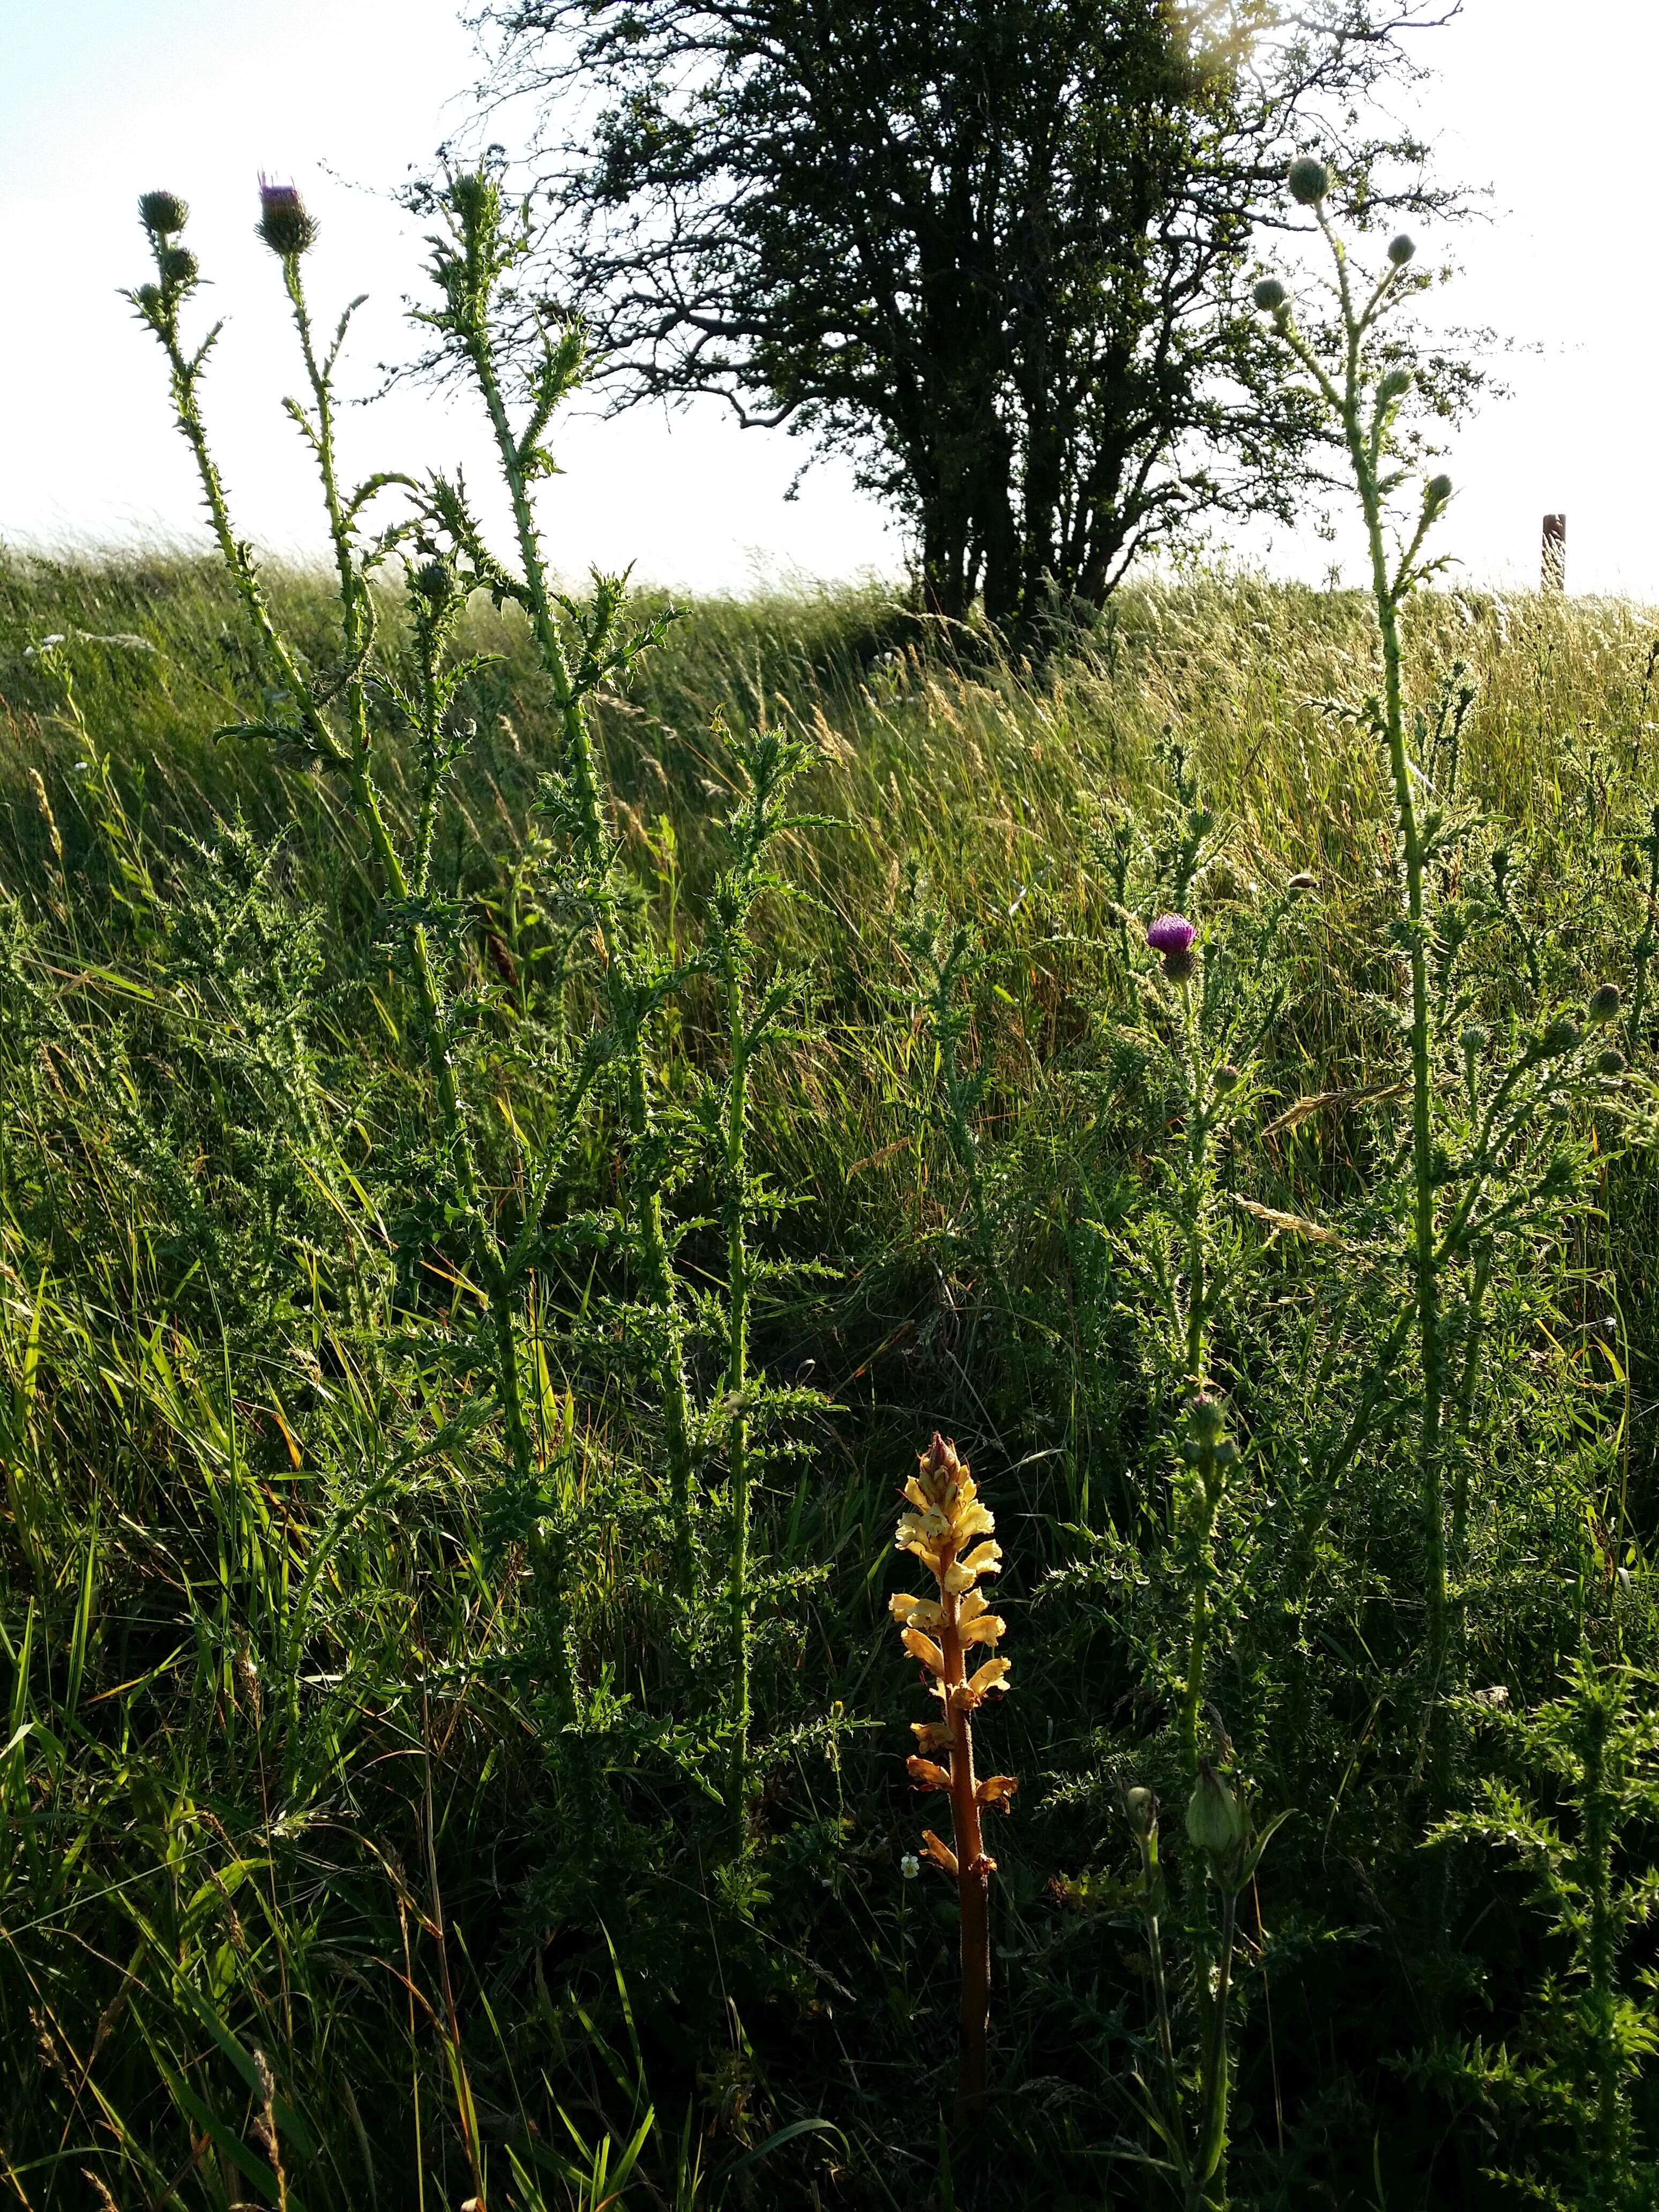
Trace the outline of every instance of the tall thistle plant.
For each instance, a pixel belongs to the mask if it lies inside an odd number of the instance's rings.
[[[228,728],[226,736],[269,738],[298,749],[340,781],[378,872],[383,899],[415,990],[436,1112],[442,1209],[461,1234],[487,1300],[507,1453],[520,1480],[529,1479],[532,1451],[516,1326],[527,1253],[509,1251],[494,1222],[456,1074],[453,1048],[468,1012],[445,973],[456,912],[431,896],[431,827],[444,781],[465,744],[453,709],[473,663],[445,664],[444,648],[471,586],[440,558],[428,559],[413,571],[409,589],[421,672],[416,690],[405,690],[375,652],[379,619],[373,577],[418,530],[408,518],[372,532],[366,518],[377,496],[395,485],[415,491],[413,479],[386,472],[344,489],[336,443],[336,374],[356,301],[346,308],[326,349],[318,347],[302,270],[318,226],[293,187],[261,183],[258,235],[277,261],[292,313],[310,398],[284,403],[316,462],[337,579],[338,657],[331,665],[310,659],[274,613],[251,544],[237,532],[201,409],[201,382],[223,327],[216,323],[193,345],[185,338],[180,316],[201,283],[197,257],[181,242],[189,211],[181,198],[164,191],[143,194],[138,212],[152,250],[155,277],[126,295],[164,349],[176,422],[191,452],[216,545],[252,624],[268,675],[264,715]],[[368,701],[371,675],[388,689],[400,720],[420,736],[424,782],[419,825],[413,839],[399,839],[380,782]]]
[[[529,485],[552,465],[538,440],[580,369],[580,339],[571,331],[544,337],[525,422],[512,429],[501,392],[492,315],[499,280],[515,256],[494,179],[456,178],[437,204],[447,219],[432,263],[443,304],[425,318],[475,375],[496,429],[523,561],[515,574],[487,550],[458,484],[383,473],[345,489],[336,442],[336,376],[355,301],[324,349],[316,341],[303,274],[318,227],[293,188],[262,184],[258,234],[280,265],[310,398],[286,404],[311,453],[319,481],[336,568],[338,639],[333,659],[311,657],[275,612],[250,544],[238,533],[201,410],[201,385],[222,326],[187,342],[181,319],[201,280],[195,256],[182,242],[188,210],[176,194],[150,191],[139,203],[155,276],[127,296],[164,349],[177,424],[192,453],[216,543],[254,629],[267,678],[264,713],[222,733],[295,746],[338,781],[379,874],[383,922],[412,985],[435,1123],[422,1231],[457,1237],[488,1311],[486,1358],[497,1386],[507,1458],[520,1486],[532,1485],[535,1457],[522,1342],[530,1276],[544,1255],[544,1222],[600,1078],[618,1072],[627,1102],[634,1251],[645,1284],[669,1442],[670,1480],[682,1572],[689,1579],[691,1539],[691,1429],[677,1295],[663,1221],[661,1147],[655,1144],[648,1055],[651,1018],[673,981],[627,927],[586,709],[599,685],[619,679],[659,634],[659,625],[628,626],[623,581],[601,578],[586,606],[552,593],[529,503]],[[574,935],[592,935],[610,1017],[568,1052],[534,1133],[508,1116],[516,1209],[503,1209],[487,1187],[456,1062],[477,1009],[457,981],[455,953],[464,909],[436,894],[431,874],[434,825],[446,784],[471,735],[465,695],[480,661],[453,653],[454,633],[470,598],[481,590],[529,615],[561,714],[565,757],[544,805],[571,850],[561,903]],[[370,704],[371,685],[413,745],[419,769],[414,823],[400,831],[386,793]],[[376,573],[402,556],[415,674],[405,680],[397,654],[380,647]],[[396,486],[407,495],[407,512],[377,530],[366,519],[378,496]],[[566,1711],[574,1711],[579,1692],[567,1638]]]
[[[1413,712],[1407,692],[1401,618],[1413,592],[1443,565],[1429,544],[1453,497],[1449,477],[1429,475],[1395,526],[1413,472],[1405,407],[1416,380],[1398,316],[1422,285],[1410,237],[1393,238],[1379,272],[1362,272],[1330,214],[1335,179],[1322,161],[1303,156],[1289,170],[1290,197],[1313,214],[1331,266],[1328,329],[1304,329],[1284,282],[1271,275],[1257,284],[1255,300],[1342,442],[1364,524],[1382,684],[1353,714],[1374,732],[1387,765],[1400,897],[1391,941],[1404,977],[1403,1029],[1411,1111],[1406,1146],[1409,1303],[1382,1342],[1304,1531],[1303,1559],[1340,1474],[1402,1393],[1398,1362],[1415,1338],[1414,1423],[1425,1616],[1420,1691],[1431,1799],[1443,1808],[1452,1788],[1454,1698],[1462,1680],[1461,1557],[1468,1507],[1455,1513],[1448,1472],[1459,1406],[1473,1400],[1480,1349],[1480,1306],[1497,1248],[1536,1237],[1577,1188],[1583,1160],[1568,1134],[1574,1099],[1604,1092],[1624,1075],[1624,1058],[1600,1036],[1620,1012],[1620,991],[1605,984],[1579,1009],[1538,1007],[1501,1037],[1472,1018],[1462,954],[1482,930],[1513,928],[1504,895],[1508,854],[1492,854],[1493,896],[1458,903],[1449,893],[1455,860],[1480,825],[1433,782],[1437,735],[1468,712],[1468,686],[1456,668],[1433,708]]]
[[[732,853],[708,902],[704,958],[719,983],[725,1036],[726,1072],[712,1098],[711,1148],[716,1159],[726,1267],[726,1308],[716,1326],[725,1345],[723,1410],[730,1522],[726,1591],[732,1678],[728,1800],[740,1844],[746,1838],[753,1792],[751,1664],[756,1577],[752,1537],[754,1484],[769,1433],[788,1416],[823,1402],[817,1392],[765,1385],[751,1370],[753,1300],[763,1280],[783,1273],[783,1263],[758,1258],[754,1231],[779,1212],[786,1200],[754,1169],[748,1148],[754,1074],[769,1056],[803,1036],[799,1014],[804,978],[791,970],[765,972],[755,938],[757,910],[768,897],[787,896],[791,887],[775,866],[775,848],[781,835],[821,823],[823,817],[788,811],[790,790],[811,758],[805,745],[775,732],[762,732],[734,741],[742,791],[726,828]]]
[[[659,1127],[651,1040],[659,1014],[681,979],[673,963],[654,951],[624,896],[604,775],[589,717],[592,697],[658,638],[658,624],[631,629],[625,620],[626,578],[600,578],[586,606],[558,590],[550,572],[532,500],[534,483],[556,469],[544,440],[553,415],[583,374],[583,340],[577,326],[536,327],[536,349],[516,419],[509,400],[503,318],[507,283],[532,246],[528,210],[512,210],[495,174],[485,168],[453,176],[417,202],[437,220],[428,267],[440,303],[416,316],[436,337],[438,359],[469,379],[488,416],[514,521],[516,568],[489,550],[459,479],[434,482],[430,510],[479,585],[497,602],[517,605],[528,620],[562,727],[562,757],[545,808],[574,860],[568,902],[591,932],[608,1024],[604,1055],[619,1079],[627,1134],[627,1205],[634,1260],[645,1296],[647,1347],[659,1392],[680,1589],[688,1596],[694,1584],[696,1419],[685,1361],[686,1321],[678,1288],[665,1198],[676,1170],[673,1151]]]

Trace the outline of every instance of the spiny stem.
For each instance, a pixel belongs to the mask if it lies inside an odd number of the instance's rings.
[[[639,1160],[655,1133],[645,1024],[637,1003],[639,981],[620,920],[608,867],[606,825],[599,769],[581,687],[574,679],[557,623],[524,464],[502,392],[484,291],[465,301],[453,323],[485,404],[512,507],[522,577],[522,599],[557,707],[583,853],[593,878],[599,944],[611,1017],[625,1042],[627,1116],[632,1158]],[[654,1180],[635,1180],[631,1194],[642,1281],[663,1327],[659,1362],[679,1586],[689,1596],[693,1582],[691,1407],[684,1366],[679,1301],[665,1224],[660,1189]]]
[[[747,1824],[750,1685],[749,1565],[750,1501],[750,1438],[746,1402],[750,1286],[746,1229],[748,1170],[746,1140],[750,1050],[741,957],[734,946],[725,956],[726,1008],[730,1060],[725,1126],[726,1229],[728,1288],[726,1389],[732,1407],[727,1425],[727,1456],[733,1522],[728,1593],[734,1674],[732,1769],[729,1794],[740,1840]]]

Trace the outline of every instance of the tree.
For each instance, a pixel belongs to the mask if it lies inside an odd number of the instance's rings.
[[[1254,233],[1280,222],[1286,161],[1316,137],[1367,216],[1445,202],[1422,180],[1423,147],[1368,126],[1380,89],[1418,76],[1402,35],[1456,10],[1423,0],[492,0],[482,19],[501,34],[495,88],[538,100],[566,311],[588,319],[616,401],[720,394],[745,423],[781,424],[854,460],[861,483],[897,507],[912,531],[928,607],[960,620],[978,598],[996,625],[1026,630],[1055,599],[1101,605],[1140,548],[1179,538],[1214,514],[1289,514],[1318,427],[1279,375],[1246,292]]]

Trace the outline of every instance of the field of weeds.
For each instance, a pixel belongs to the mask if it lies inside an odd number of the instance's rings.
[[[268,735],[270,677],[218,568],[161,556],[0,568],[0,1660],[9,1710],[0,1773],[0,2174],[26,2206],[799,2206],[1218,2202],[1207,2148],[1219,2084],[1231,2199],[1260,2206],[1643,2203],[1653,2172],[1647,1911],[1655,1835],[1655,1204],[1649,1152],[1659,632],[1626,605],[1420,592],[1405,618],[1420,793],[1442,822],[1425,950],[1439,1254],[1435,1516],[1426,1510],[1412,1270],[1413,1127],[1388,764],[1355,705],[1378,683],[1371,602],[1224,577],[1122,592],[1094,629],[1023,665],[864,592],[695,604],[592,690],[588,720],[610,844],[585,856],[562,766],[568,725],[528,620],[476,598],[450,621],[468,744],[439,779],[392,685],[418,686],[422,614],[387,588],[363,714],[390,848],[428,860],[395,896],[343,777]],[[1018,1780],[1008,1818],[992,1802],[989,2087],[955,2127],[959,1887],[928,1862],[910,1727],[929,1711],[889,1613],[927,1561],[893,1558],[899,1492],[935,1431],[955,1441],[997,1523],[1007,1690],[978,1702],[979,1769]],[[312,667],[338,653],[327,586],[268,578],[274,618]],[[1146,942],[1159,915],[1191,918],[1193,950]]]

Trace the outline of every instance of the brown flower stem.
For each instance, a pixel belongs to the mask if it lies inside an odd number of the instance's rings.
[[[1012,1775],[975,1776],[970,1717],[989,1692],[1001,1690],[1010,1668],[1006,1659],[991,1656],[969,1673],[969,1655],[981,1644],[994,1648],[1006,1626],[974,1587],[981,1577],[1000,1572],[1000,1547],[989,1539],[995,1522],[954,1444],[937,1434],[903,1490],[907,1508],[898,1518],[897,1547],[921,1559],[937,1583],[938,1601],[896,1593],[890,1606],[907,1650],[921,1662],[944,1710],[939,1721],[912,1724],[921,1749],[906,1762],[912,1779],[921,1788],[946,1794],[951,1804],[954,1850],[930,1830],[922,1832],[929,1858],[957,1882],[960,1911],[961,2023],[957,2114],[959,2122],[975,2118],[985,2103],[990,1979],[988,1887],[996,1862],[984,1850],[981,1813],[986,1802],[1006,1808],[1018,1784]],[[949,1753],[948,1772],[930,1753]]]
[[[983,2104],[987,2085],[987,2045],[990,1984],[988,1891],[991,1864],[984,1853],[974,1765],[970,1707],[960,1694],[966,1682],[965,1655],[959,1632],[959,1597],[942,1591],[940,1647],[946,1665],[944,1678],[951,1735],[951,1798],[960,1908],[961,2000],[957,2113],[959,2119],[971,2117]],[[941,1564],[947,1571],[954,1555],[946,1552]]]

